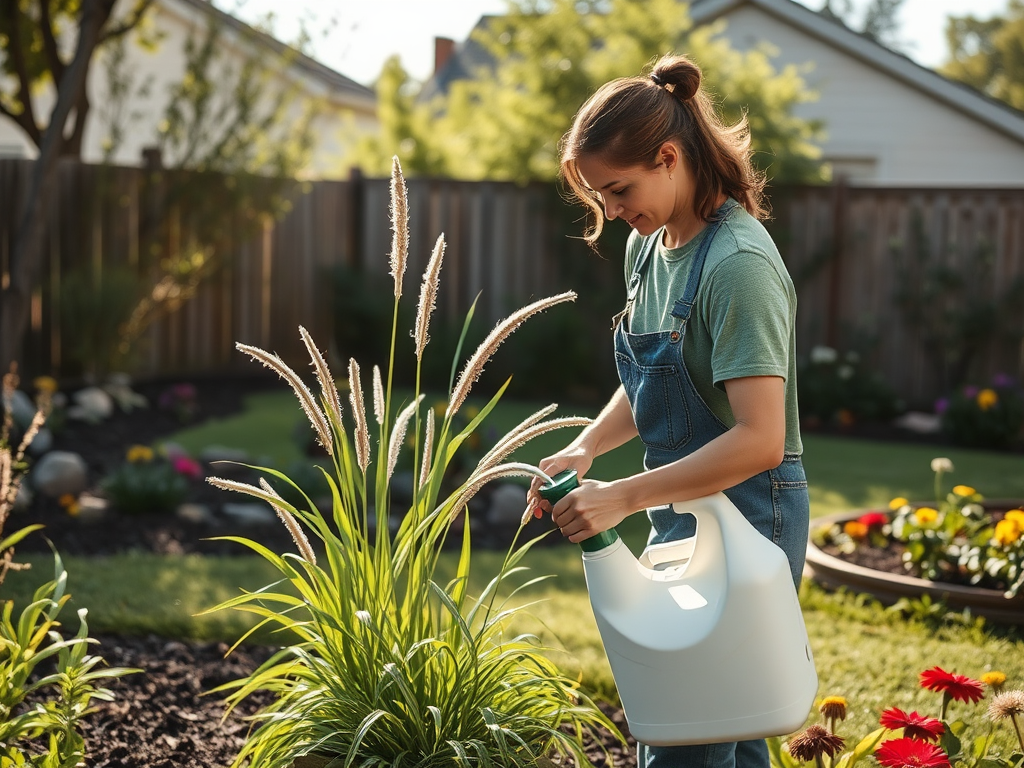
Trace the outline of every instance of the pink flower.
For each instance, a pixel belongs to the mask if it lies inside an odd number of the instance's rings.
[[[202,469],[199,463],[188,456],[180,455],[174,458],[172,462],[172,466],[175,472],[191,479],[198,479],[202,477]]]

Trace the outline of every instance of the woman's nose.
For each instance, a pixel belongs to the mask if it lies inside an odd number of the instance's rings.
[[[620,207],[615,201],[605,199],[604,204],[605,213],[607,221],[611,221],[617,218]]]

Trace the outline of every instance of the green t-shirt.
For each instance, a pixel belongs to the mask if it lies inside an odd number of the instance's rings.
[[[684,340],[683,359],[696,389],[715,415],[730,428],[735,422],[723,384],[733,378],[767,375],[780,376],[786,380],[786,453],[802,453],[797,404],[795,335],[796,293],[789,274],[772,239],[763,225],[739,206],[720,227],[710,247]],[[676,300],[683,295],[693,258],[706,230],[676,249],[664,248],[661,229],[652,236],[658,238],[630,315],[630,332],[647,333],[672,329],[676,322],[671,313]],[[627,242],[625,269],[627,285],[639,253],[648,240],[633,232]]]

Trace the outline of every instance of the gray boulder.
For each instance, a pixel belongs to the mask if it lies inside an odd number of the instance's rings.
[[[76,453],[65,451],[52,451],[45,454],[31,471],[30,478],[34,487],[42,494],[55,498],[68,494],[78,495],[88,487],[88,475],[87,466],[83,458]]]
[[[519,526],[526,507],[527,489],[521,485],[510,483],[503,483],[494,488],[490,495],[490,501],[485,518],[488,525],[498,527]]]
[[[68,418],[78,419],[92,423],[98,423],[110,417],[114,411],[114,400],[107,392],[98,387],[88,387],[74,393],[73,398],[74,404],[67,409]]]

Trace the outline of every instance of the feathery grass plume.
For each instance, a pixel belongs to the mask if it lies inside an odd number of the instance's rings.
[[[326,417],[316,402],[312,394],[296,373],[276,355],[267,352],[259,348],[236,342],[236,348],[271,369],[288,382],[297,396],[302,407],[316,432],[318,441],[331,456],[334,449],[331,430]]]
[[[427,409],[425,433],[419,483],[420,487],[426,486],[431,468],[432,454],[432,450],[434,435],[434,413],[433,408]]]
[[[482,471],[498,464],[520,447],[536,437],[557,429],[572,427],[585,427],[592,423],[593,419],[586,417],[569,416],[571,417],[563,417],[534,425],[512,436],[508,436],[496,445],[478,464],[478,469]]]
[[[446,419],[454,415],[464,402],[472,386],[482,373],[484,367],[497,349],[520,325],[532,316],[557,304],[569,301],[575,301],[577,294],[571,290],[563,293],[537,301],[518,310],[496,325],[476,350],[463,369],[455,386],[446,413]]]
[[[432,254],[423,275],[414,333],[417,360],[422,360],[423,351],[429,340],[428,332],[430,317],[434,309],[439,285],[440,271],[446,244],[442,233],[436,241]]]
[[[390,479],[394,471],[405,436],[409,422],[425,395],[421,394],[404,409],[397,418],[393,427],[389,443],[387,470],[386,477]]]
[[[310,355],[321,389],[323,398],[339,425],[342,419],[341,412],[340,397],[333,377],[323,356],[306,329],[300,324],[299,328],[300,334]]]
[[[355,445],[357,461],[361,471],[365,472],[369,464],[370,458],[370,442],[365,410],[365,406],[360,381],[360,371],[358,363],[354,358],[350,358],[349,365],[349,378],[350,402],[355,423]]]
[[[547,483],[552,483],[551,478],[536,467],[529,464],[513,462],[493,467],[483,471],[474,472],[462,487],[460,493],[451,509],[451,518],[455,519],[469,501],[475,496],[486,483],[504,477],[539,477]]]
[[[407,263],[409,240],[407,191],[398,156],[393,156],[391,183],[391,215],[393,234],[392,245],[390,257],[391,273],[394,279],[395,287],[395,297],[399,298],[402,293],[402,282]]]
[[[385,416],[385,396],[382,381],[380,367],[375,364],[372,371],[373,383],[374,412],[377,423],[382,426]]]
[[[293,515],[280,504],[271,503],[272,507],[290,534],[301,556],[312,565],[316,565],[316,557],[308,539]],[[267,493],[279,498],[279,494],[275,491],[266,479],[261,477],[259,481],[260,485]]]

